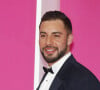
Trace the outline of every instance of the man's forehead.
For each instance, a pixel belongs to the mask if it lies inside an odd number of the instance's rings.
[[[45,33],[43,32],[47,33],[51,33],[55,34],[60,33],[58,34],[62,33],[66,33],[66,31],[63,23],[61,22],[63,21],[57,20],[52,20],[50,21],[44,21],[41,25],[39,29],[40,33]]]

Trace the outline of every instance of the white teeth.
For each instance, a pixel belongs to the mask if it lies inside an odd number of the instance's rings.
[[[49,51],[54,51],[52,50],[46,50]]]

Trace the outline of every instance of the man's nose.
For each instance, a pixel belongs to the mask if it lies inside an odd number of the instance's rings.
[[[46,41],[47,45],[51,45],[53,42],[53,41],[52,37],[48,36]]]

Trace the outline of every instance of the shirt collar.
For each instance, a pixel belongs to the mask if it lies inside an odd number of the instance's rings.
[[[58,72],[66,60],[71,56],[71,52],[68,53],[62,57],[62,58],[52,65],[53,72],[56,73]]]

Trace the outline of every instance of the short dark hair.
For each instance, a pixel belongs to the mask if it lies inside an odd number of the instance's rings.
[[[41,25],[42,22],[45,21],[51,20],[55,20],[59,19],[59,20],[63,21],[64,24],[68,34],[71,34],[72,32],[72,25],[70,20],[63,12],[59,11],[49,11],[45,13],[41,19],[41,20],[40,25]],[[40,27],[40,26],[39,26],[39,27]]]

